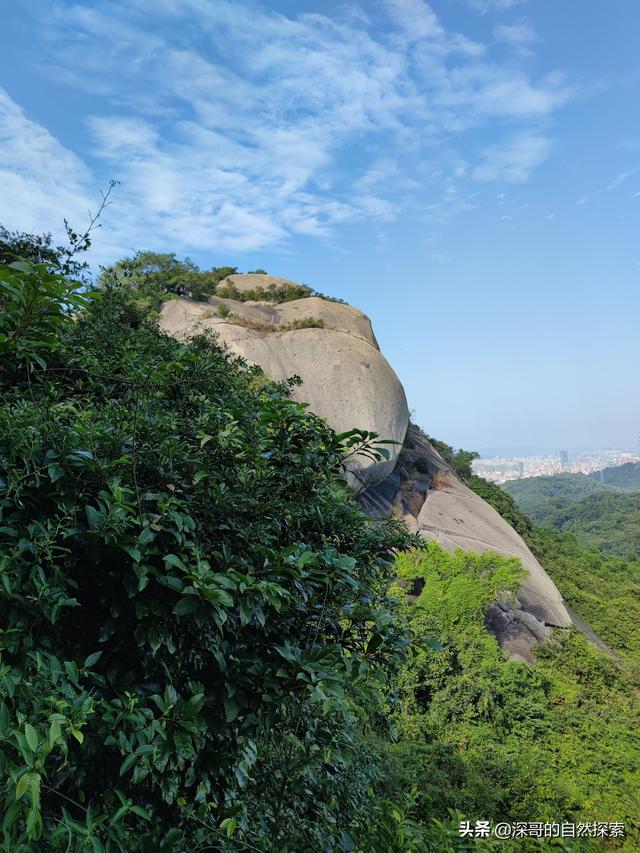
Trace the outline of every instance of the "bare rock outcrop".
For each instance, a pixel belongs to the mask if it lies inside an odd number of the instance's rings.
[[[160,328],[183,340],[200,331],[210,329],[236,354],[261,367],[272,380],[281,381],[296,375],[302,379],[302,386],[293,388],[293,398],[309,403],[311,411],[323,417],[340,433],[358,427],[400,443],[389,447],[389,461],[374,462],[356,457],[349,467],[350,478],[357,491],[374,485],[385,478],[393,471],[409,422],[408,408],[403,386],[380,351],[368,318],[360,311],[348,305],[312,296],[277,304],[258,300],[249,302],[214,296],[206,304],[183,298],[171,300],[164,304],[160,319]],[[293,283],[272,277],[235,275],[229,278],[239,292],[256,289],[255,278],[263,288],[274,282]]]
[[[427,539],[435,540],[446,550],[453,554],[458,549],[479,553],[490,551],[519,559],[527,573],[522,580],[516,597],[506,597],[492,607],[487,615],[487,623],[496,635],[501,646],[512,659],[533,662],[532,648],[551,637],[551,627],[569,627],[572,623],[571,617],[557,588],[519,534],[486,502],[460,481],[448,465],[419,431],[412,427],[410,431],[410,450],[406,450],[392,475],[360,496],[361,505],[373,515],[393,514],[402,518],[410,529]]]
[[[220,284],[219,294],[203,304],[183,297],[165,302],[160,317],[161,328],[182,340],[202,330],[213,330],[232,352],[261,367],[267,376],[279,382],[297,374],[304,384],[293,388],[294,399],[309,403],[311,411],[323,417],[339,432],[359,427],[400,443],[390,448],[390,460],[376,463],[355,458],[348,475],[363,507],[373,515],[393,514],[402,518],[410,529],[426,538],[437,540],[446,550],[489,551],[520,559],[526,573],[516,597],[499,601],[487,614],[487,621],[506,652],[514,659],[532,661],[532,646],[549,638],[551,626],[566,627],[572,623],[561,595],[519,534],[488,504],[462,483],[442,458],[417,430],[411,430],[411,450],[398,459],[409,424],[407,401],[401,383],[379,349],[370,321],[358,308],[310,295],[308,289],[288,280],[261,274],[231,275]],[[302,298],[274,303],[273,294],[281,288]]]

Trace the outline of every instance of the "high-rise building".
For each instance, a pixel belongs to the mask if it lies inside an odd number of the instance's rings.
[[[569,463],[569,456],[568,451],[564,450],[560,451],[560,458],[561,466],[563,469],[568,467]]]

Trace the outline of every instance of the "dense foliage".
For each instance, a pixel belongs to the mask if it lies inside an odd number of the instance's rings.
[[[163,302],[176,296],[187,295],[198,301],[205,301],[214,294],[219,283],[226,277],[237,272],[237,267],[222,266],[203,271],[188,258],[180,262],[173,253],[136,252],[132,258],[124,258],[103,270],[99,279],[99,286],[117,286],[139,313],[151,318],[157,312]]]
[[[517,506],[513,512],[513,498],[503,488],[477,477],[472,477],[469,486],[491,504],[520,533],[552,578],[570,607],[614,650],[640,671],[640,560],[632,547],[633,538],[638,536],[638,510],[628,505],[637,503],[637,495],[626,495],[597,487],[594,494],[587,486],[587,497],[574,501],[565,499],[562,495],[584,487],[585,475],[560,475],[556,477],[542,477],[512,482],[527,484],[526,498],[531,498],[543,488],[546,495],[556,494],[557,498],[541,497],[545,508],[555,501],[569,513],[568,523],[552,525],[565,531],[532,524]],[[594,504],[598,510],[594,524],[586,536],[583,532],[586,522],[583,509]],[[539,509],[539,516],[548,524],[553,515],[550,511]],[[616,556],[618,550],[629,555],[626,560]],[[576,483],[569,478],[580,477]]]
[[[531,515],[538,524],[565,532],[571,532],[584,547],[597,548],[605,553],[622,557],[629,560],[640,556],[640,493],[628,493],[604,491],[592,495],[579,501],[558,501],[549,505],[543,510]]]
[[[98,283],[100,287],[117,285],[119,289],[127,295],[128,301],[140,315],[150,318],[156,316],[164,301],[182,296],[205,302],[213,295],[242,302],[258,300],[275,303],[281,303],[311,296],[338,301],[316,291],[309,286],[290,283],[276,285],[271,283],[264,287],[258,287],[248,290],[239,290],[232,281],[224,280],[238,272],[236,267],[226,266],[214,267],[209,270],[202,270],[190,259],[179,260],[174,253],[161,253],[149,251],[141,251],[128,258],[124,258],[102,270]],[[0,232],[0,253],[3,247]],[[260,270],[259,274],[266,274]]]
[[[402,665],[410,637],[388,593],[392,552],[411,541],[400,525],[370,522],[356,507],[341,478],[341,459],[362,443],[376,454],[371,435],[336,436],[323,422],[287,398],[287,386],[274,386],[202,336],[187,347],[163,335],[142,317],[126,283],[104,280],[101,291],[83,296],[48,264],[17,263],[2,269],[3,320],[0,359],[0,795],[4,849],[74,851],[236,849],[289,850],[409,850],[411,828],[401,807],[375,795],[385,771],[380,762],[390,673]]]
[[[311,287],[294,283],[278,284],[271,283],[266,287],[257,287],[246,290],[240,290],[231,282],[227,282],[216,291],[218,296],[242,302],[253,301],[264,301],[279,304],[314,295]]]
[[[162,851],[221,850],[451,853],[455,851],[548,849],[546,843],[461,841],[457,831],[460,819],[626,821],[628,850],[638,849],[640,624],[640,565],[583,549],[574,536],[534,527],[509,494],[471,473],[475,454],[431,440],[459,476],[523,534],[570,604],[621,657],[606,656],[573,631],[538,652],[536,666],[506,660],[485,624],[486,608],[500,592],[516,590],[522,571],[517,561],[493,555],[446,554],[435,544],[420,543],[393,521],[372,522],[358,510],[342,478],[345,457],[360,452],[376,458],[386,453],[377,436],[356,430],[340,436],[289,397],[289,384],[275,385],[202,335],[186,346],[160,333],[150,320],[164,299],[183,294],[206,300],[235,267],[204,271],[171,255],[140,253],[103,272],[97,291],[79,287],[73,249],[89,240],[70,231],[68,248],[40,238],[0,232],[0,802],[2,849],[14,851]],[[559,843],[555,849],[590,851],[600,845]],[[616,494],[597,485],[591,499]]]
[[[441,818],[448,808],[473,820],[625,821],[628,834],[625,850],[637,850],[640,843],[640,751],[636,734],[640,723],[638,683],[632,671],[601,653],[576,631],[568,632],[554,644],[538,650],[536,666],[506,660],[485,624],[485,611],[498,592],[516,588],[520,571],[517,561],[492,554],[446,554],[433,544],[397,559],[400,583],[409,594],[421,589],[418,599],[408,605],[414,632],[437,638],[444,648],[439,655],[422,652],[406,667],[403,678],[404,703],[396,718],[402,741],[394,748],[390,784],[414,784],[417,794],[411,815],[423,821]],[[564,849],[599,850],[601,842],[584,840]],[[528,850],[525,840],[501,844],[499,850]]]

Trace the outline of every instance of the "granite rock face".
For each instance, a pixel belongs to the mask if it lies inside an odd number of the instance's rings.
[[[550,626],[567,627],[572,621],[558,590],[517,532],[489,505],[462,483],[419,431],[412,429],[401,461],[399,455],[410,421],[404,389],[380,350],[368,318],[355,307],[309,296],[278,304],[257,298],[251,301],[213,296],[205,304],[181,297],[164,303],[159,326],[181,340],[201,331],[212,330],[232,352],[261,367],[267,376],[279,382],[297,374],[304,384],[293,388],[293,398],[309,403],[311,411],[323,417],[340,433],[358,426],[400,443],[390,447],[390,460],[376,463],[356,458],[349,469],[349,479],[364,509],[373,516],[394,515],[402,518],[410,529],[453,553],[457,548],[481,553],[490,550],[506,556],[519,558],[527,573],[515,598],[504,597],[487,613],[487,622],[508,654],[514,659],[533,661],[532,647],[550,638]],[[261,274],[231,275],[220,286],[231,285],[232,295],[283,287],[298,287],[294,282]]]
[[[361,312],[351,306],[314,297],[303,298],[275,305],[262,302],[245,302],[213,296],[207,304],[184,298],[166,301],[161,312],[160,327],[181,340],[206,329],[212,330],[232,352],[261,367],[267,376],[279,382],[297,374],[302,380],[302,385],[293,388],[293,399],[309,403],[311,411],[323,417],[340,433],[355,427],[377,433],[382,438],[400,442],[389,446],[390,460],[376,463],[356,456],[349,466],[350,480],[357,492],[384,480],[393,470],[409,423],[409,414],[403,386],[379,349],[368,318]],[[272,276],[232,276],[234,286],[242,291],[245,278],[263,280]],[[319,326],[294,327],[311,321]],[[282,329],[293,324],[294,328]]]
[[[490,551],[520,559],[526,572],[516,598],[504,597],[487,613],[487,623],[496,635],[502,647],[514,659],[532,662],[532,647],[550,638],[550,627],[569,627],[572,620],[558,590],[519,534],[488,504],[461,482],[429,442],[415,428],[410,427],[410,450],[406,450],[392,478],[364,492],[360,499],[362,507],[374,516],[392,514],[402,518],[410,529],[427,539],[435,540],[446,550],[453,554],[458,549],[479,553]]]

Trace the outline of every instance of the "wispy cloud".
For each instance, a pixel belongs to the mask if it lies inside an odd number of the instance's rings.
[[[91,173],[81,159],[65,148],[42,126],[30,120],[4,89],[0,89],[0,204],[0,220],[20,229],[29,231],[45,221],[59,220],[61,206],[65,207],[70,217],[85,213],[90,201]]]
[[[512,24],[497,24],[494,28],[494,34],[496,39],[518,47],[530,45],[537,40],[537,34],[531,25],[525,21],[520,21]]]
[[[551,144],[549,139],[544,136],[533,133],[523,133],[510,138],[502,145],[490,146],[484,150],[481,163],[473,170],[473,177],[479,182],[504,181],[511,183],[520,183],[527,180],[532,170],[545,161],[549,153]]]
[[[391,16],[397,23],[401,29],[410,39],[415,41],[426,38],[443,38],[444,30],[437,17],[429,5],[423,0],[385,0],[385,4]]]
[[[483,14],[492,11],[498,11],[507,9],[519,5],[527,0],[468,0],[468,5],[473,9]]]
[[[638,166],[619,173],[607,184],[589,194],[582,197],[577,201],[577,205],[583,205],[599,195],[609,192],[616,189],[624,183],[630,178],[640,173],[640,166]],[[636,193],[635,195],[640,195],[640,193]]]
[[[295,234],[327,239],[342,225],[367,219],[387,223],[409,204],[433,212],[469,210],[464,193],[451,193],[455,181],[523,181],[551,150],[548,138],[535,128],[575,94],[563,76],[555,71],[535,80],[525,69],[489,56],[490,47],[445,28],[426,0],[380,0],[391,25],[381,28],[370,23],[368,6],[350,8],[332,18],[322,14],[281,15],[259,5],[227,0],[99,0],[91,7],[52,0],[44,17],[34,8],[34,39],[38,40],[42,70],[51,81],[92,95],[91,113],[84,116],[77,135],[90,139],[90,148],[73,154],[4,94],[0,114],[4,143],[0,152],[0,217],[19,227],[45,228],[86,208],[97,187],[113,176],[123,181],[117,197],[119,229],[111,236],[126,250],[133,246],[174,247],[180,250],[251,251],[282,244]],[[490,122],[507,134],[506,145],[481,149],[478,161],[469,163],[458,152],[459,140]],[[511,28],[508,38],[526,40],[526,31]],[[483,0],[480,11],[504,4]]]

